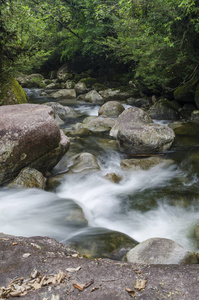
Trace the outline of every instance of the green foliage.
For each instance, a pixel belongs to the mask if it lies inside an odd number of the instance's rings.
[[[107,71],[111,68],[115,70],[123,69],[127,73],[121,77],[127,80],[131,78],[138,88],[149,92],[165,89],[171,90],[182,82],[190,80],[197,75],[199,63],[198,61],[199,53],[198,45],[199,41],[199,8],[196,1],[190,0],[94,0],[48,0],[41,2],[26,0],[3,1],[0,13],[0,55],[0,66],[26,72],[38,71],[45,63],[53,61],[85,61],[88,67],[93,63],[93,69],[101,68]]]

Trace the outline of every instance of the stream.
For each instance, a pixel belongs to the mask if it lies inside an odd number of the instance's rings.
[[[77,236],[81,243],[87,233],[97,238],[98,234],[109,231],[119,231],[140,242],[152,237],[160,237],[172,239],[189,251],[198,251],[199,243],[194,234],[194,227],[199,224],[199,143],[198,139],[199,129],[199,123],[186,123],[181,126],[177,133],[175,141],[172,147],[165,155],[165,159],[173,159],[173,164],[160,164],[148,170],[123,170],[120,165],[121,160],[127,158],[117,150],[114,140],[110,139],[107,133],[99,133],[80,138],[72,136],[70,149],[61,161],[54,169],[46,191],[35,189],[19,190],[0,188],[0,209],[1,213],[0,224],[0,231],[7,234],[26,236],[47,236],[55,238],[59,241],[70,244],[70,240]],[[71,156],[81,152],[89,152],[96,156],[101,170],[78,173],[68,173],[68,162]],[[74,122],[76,123],[88,116],[97,116],[100,107],[73,100],[66,103],[80,115]],[[43,103],[54,100],[39,96],[39,90],[27,90],[31,99],[32,103]],[[122,177],[122,181],[117,184],[106,179],[105,174],[113,172]],[[62,125],[63,129],[71,129],[72,122]]]

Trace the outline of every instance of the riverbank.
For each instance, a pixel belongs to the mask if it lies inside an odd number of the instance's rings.
[[[98,300],[105,299],[109,300],[144,299],[150,300],[155,299],[195,300],[199,299],[198,281],[199,265],[180,266],[178,265],[142,265],[120,262],[107,259],[91,259],[79,257],[76,251],[70,249],[67,245],[60,243],[53,239],[45,237],[34,237],[28,238],[5,235],[0,233],[0,294],[2,291],[2,287],[11,287],[11,283],[18,291],[18,295],[23,294],[22,300],[36,300],[45,299],[58,300],[65,299]],[[30,289],[20,291],[20,287],[29,285]]]

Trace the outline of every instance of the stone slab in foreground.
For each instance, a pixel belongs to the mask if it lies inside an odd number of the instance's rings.
[[[8,287],[11,282],[15,279],[20,278],[31,280],[30,274],[36,270],[40,272],[43,280],[55,277],[58,278],[58,274],[65,274],[63,279],[57,280],[56,284],[51,283],[36,290],[32,289],[20,299],[29,300],[54,299],[59,300],[63,299],[100,300],[114,300],[139,299],[145,300],[160,299],[199,300],[199,291],[198,287],[199,281],[199,265],[189,265],[185,266],[173,265],[141,265],[103,259],[93,260],[84,258],[74,257],[75,252],[65,245],[60,243],[53,239],[40,237],[34,237],[28,238],[11,236],[0,234],[0,286]]]

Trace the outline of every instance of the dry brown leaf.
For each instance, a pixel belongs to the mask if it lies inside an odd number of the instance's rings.
[[[18,243],[17,242],[13,242],[12,245],[17,245]]]
[[[78,255],[77,253],[75,254],[70,255],[75,258],[79,256]]]
[[[132,290],[133,289],[126,288],[126,290],[131,297],[134,298],[136,295],[136,291]]]
[[[19,291],[10,292],[10,296],[15,297],[19,296],[21,293],[20,289]]]
[[[85,285],[83,284],[73,284],[74,287],[81,291],[83,290]]]
[[[99,287],[95,287],[90,291],[92,292],[99,289]]]
[[[144,289],[147,282],[147,280],[137,279],[134,285],[134,288],[139,290]]]

